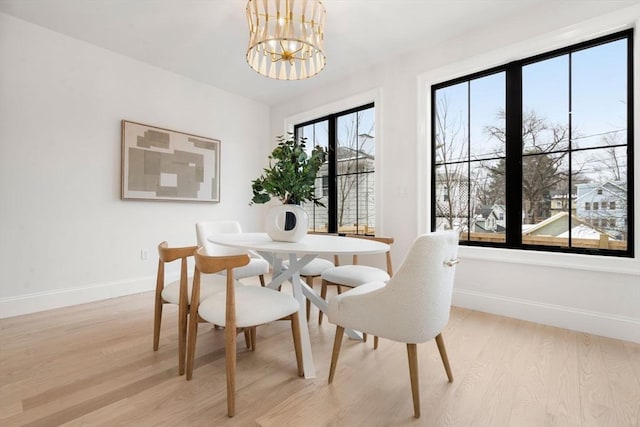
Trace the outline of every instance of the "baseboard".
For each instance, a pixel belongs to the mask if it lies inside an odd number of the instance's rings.
[[[548,304],[462,289],[454,289],[453,305],[456,306],[557,327],[623,340],[640,343],[640,319],[619,316],[597,312],[577,309],[570,307]]]
[[[640,319],[631,318],[543,303],[461,289],[454,289],[452,305],[475,310],[587,333],[640,343]],[[5,318],[128,295],[154,290],[156,277],[144,277],[75,288],[63,289],[4,298],[0,298],[0,318]]]
[[[76,288],[61,289],[10,297],[0,298],[0,318],[4,318],[64,307],[139,293],[155,289],[155,276],[103,283]]]

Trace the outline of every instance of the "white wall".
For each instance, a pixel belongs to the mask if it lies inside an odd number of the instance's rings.
[[[552,11],[532,11],[521,22],[508,22],[489,31],[454,40],[412,55],[387,61],[372,69],[354,71],[351,78],[271,109],[271,134],[278,135],[287,126],[301,118],[309,119],[319,112],[325,114],[356,106],[358,102],[375,100],[379,121],[376,128],[377,154],[377,171],[382,177],[377,195],[378,234],[395,237],[394,263],[398,266],[416,235],[429,230],[429,167],[429,85],[434,83],[559,47],[619,30],[637,23],[640,13],[639,5],[589,21],[579,22],[572,16],[555,16]],[[462,260],[458,267],[454,301],[456,305],[582,331],[640,342],[640,258],[624,259],[463,247],[459,250]],[[640,209],[636,208],[636,252],[640,252]],[[639,87],[638,76],[640,54],[636,40],[635,88]],[[640,175],[636,166],[636,205],[640,204]],[[636,124],[640,114],[636,89]],[[635,164],[640,165],[639,149],[635,151]],[[636,148],[640,140],[636,126]]]
[[[250,181],[260,173],[269,150],[269,110],[267,106],[205,85],[5,15],[0,13],[0,195],[0,318],[8,316],[153,289],[157,264],[156,246],[163,239],[174,245],[195,245],[195,222],[200,220],[238,218],[248,232],[260,229],[260,209],[247,207],[251,197]],[[221,139],[221,203],[120,201],[120,123],[123,119],[214,138]],[[141,260],[141,249],[149,252],[148,261]]]

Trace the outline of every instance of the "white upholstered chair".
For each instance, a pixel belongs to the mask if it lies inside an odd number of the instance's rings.
[[[219,256],[237,254],[237,250],[218,245],[208,241],[207,238],[213,234],[234,233],[241,233],[242,231],[239,222],[231,220],[216,221],[200,222],[196,223],[196,231],[198,246],[205,248],[207,254]],[[269,272],[269,263],[259,255],[249,251],[250,260],[247,265],[234,270],[234,276],[237,281],[245,278],[258,276],[262,286],[265,286],[265,282],[264,275]]]
[[[291,324],[298,376],[303,376],[303,365],[299,321],[299,304],[292,296],[266,287],[248,286],[234,286],[234,271],[250,262],[248,255],[223,256],[208,256],[202,247],[195,252],[195,267],[192,297],[190,308],[186,370],[186,379],[190,380],[193,372],[198,322],[208,322],[225,327],[225,343],[227,387],[227,408],[228,416],[232,417],[235,413],[236,340],[236,335],[243,331],[250,331],[253,338],[251,342],[254,349],[256,327],[277,320],[291,320]],[[199,299],[200,284],[203,276],[221,272],[226,271],[226,290],[203,299]]]
[[[342,265],[338,266],[338,259],[334,268],[325,269],[321,275],[322,280],[321,297],[325,300],[328,286],[337,286],[337,291],[339,295],[344,288],[354,288],[366,283],[373,282],[387,282],[393,274],[391,253],[390,249],[385,253],[386,269],[365,265],[359,264],[358,256],[354,254],[351,265]],[[349,235],[349,237],[367,239],[385,243],[390,245],[394,242],[394,238],[359,235]],[[322,310],[320,311],[318,321],[322,325],[323,315]],[[377,348],[378,342],[378,338],[374,336],[374,348]],[[366,342],[367,335],[363,337]]]
[[[417,344],[422,343],[435,338],[449,382],[453,380],[441,332],[447,323],[449,318],[455,270],[457,262],[458,234],[451,231],[426,234],[418,237],[414,242],[400,268],[386,285],[382,282],[372,282],[331,298],[328,305],[328,317],[330,322],[337,325],[329,376],[329,383],[333,382],[344,330],[348,328],[366,332],[395,341],[406,343],[407,349],[415,418],[420,417],[420,405],[417,356]]]
[[[158,351],[163,307],[164,304],[173,304],[178,305],[178,370],[180,375],[184,374],[186,345],[187,321],[192,284],[187,272],[189,258],[194,256],[197,246],[179,247],[169,247],[167,242],[163,241],[158,246],[158,252],[159,256],[155,297],[153,350]],[[214,293],[224,291],[226,287],[226,279],[221,276],[209,276],[201,283],[200,296],[204,298]],[[180,279],[166,283],[165,273],[165,264],[177,261],[181,260]],[[250,339],[249,335],[248,344]]]

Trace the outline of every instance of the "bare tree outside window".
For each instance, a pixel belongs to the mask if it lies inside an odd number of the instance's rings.
[[[338,231],[343,232],[362,234],[375,234],[375,137],[374,108],[359,111],[339,117],[337,122],[338,132],[338,141],[336,149],[337,174],[337,213]]]
[[[490,245],[508,242],[510,247],[539,249],[543,246],[555,246],[557,250],[585,253],[595,249],[598,254],[613,255],[613,250],[627,257],[632,254],[628,242],[632,219],[628,190],[632,160],[629,156],[632,137],[628,130],[632,113],[629,104],[631,78],[629,74],[631,30],[594,40],[592,44],[569,47],[469,76],[433,86],[432,137],[433,162],[432,213],[434,229],[450,228],[460,231],[460,239]]]

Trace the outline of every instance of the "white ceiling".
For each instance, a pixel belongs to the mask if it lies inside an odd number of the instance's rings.
[[[318,76],[302,81],[277,81],[258,75],[244,61],[248,34],[245,13],[246,0],[0,0],[0,12],[5,13],[144,62],[271,105],[342,79],[355,71],[362,71],[416,49],[428,50],[430,46],[441,45],[449,40],[460,40],[508,23],[513,28],[514,24],[536,25],[536,20],[543,20],[545,29],[564,27],[569,16],[573,23],[632,5],[639,4],[637,0],[349,0],[323,0],[327,13],[325,32],[326,67]]]

